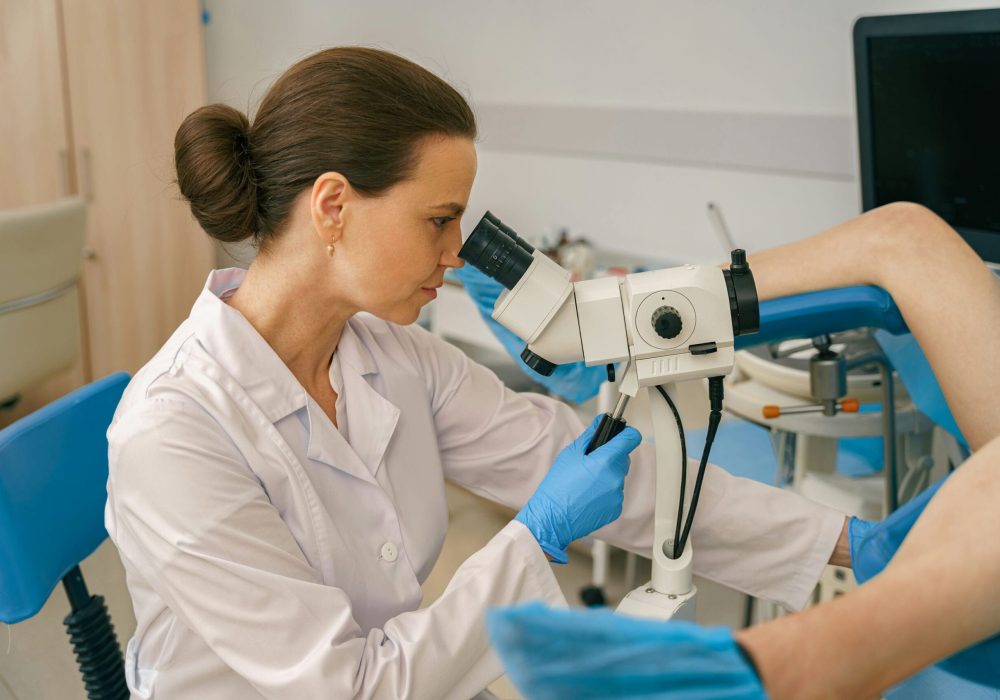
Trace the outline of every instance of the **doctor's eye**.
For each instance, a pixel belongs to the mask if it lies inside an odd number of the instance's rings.
[[[438,230],[442,230],[446,227],[448,223],[456,219],[453,217],[435,217],[430,220]]]

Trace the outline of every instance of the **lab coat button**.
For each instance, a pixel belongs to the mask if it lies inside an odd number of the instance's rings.
[[[396,545],[390,542],[387,542],[382,545],[380,553],[381,553],[381,558],[391,563],[397,560],[398,552]]]

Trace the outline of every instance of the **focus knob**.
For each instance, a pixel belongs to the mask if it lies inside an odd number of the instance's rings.
[[[661,306],[653,312],[651,319],[653,327],[658,335],[665,339],[673,339],[679,335],[683,326],[681,317],[679,313],[675,308],[668,306]]]

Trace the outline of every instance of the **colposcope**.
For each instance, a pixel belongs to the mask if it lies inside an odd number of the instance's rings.
[[[724,377],[733,371],[735,355],[734,337],[757,332],[760,318],[756,287],[743,250],[733,250],[730,268],[689,265],[571,283],[570,273],[528,243],[491,213],[486,211],[458,255],[506,288],[495,304],[492,317],[526,342],[520,358],[539,374],[549,375],[557,365],[583,361],[589,366],[606,365],[612,381],[620,364],[619,398],[612,414],[605,414],[587,452],[605,443],[625,426],[623,416],[627,404],[640,390],[657,391],[664,400],[651,400],[657,471],[652,580],[627,594],[617,611],[641,617],[694,619],[696,589],[692,582],[693,545],[689,537],[711,443],[721,419]],[[687,461],[682,422],[672,399],[674,383],[708,378],[711,411],[705,449],[690,497],[687,493]]]

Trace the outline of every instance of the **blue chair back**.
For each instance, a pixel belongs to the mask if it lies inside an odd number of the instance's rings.
[[[106,433],[129,378],[127,373],[117,373],[78,389],[0,431],[0,621],[12,624],[35,615],[43,606],[54,588],[66,573],[97,549],[107,536],[104,520],[108,471],[108,447]]]

